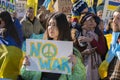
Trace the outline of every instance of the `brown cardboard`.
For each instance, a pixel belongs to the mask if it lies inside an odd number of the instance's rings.
[[[71,0],[56,0],[55,4],[54,5],[55,12],[56,11],[62,12],[66,14],[70,14],[71,12],[72,5]]]

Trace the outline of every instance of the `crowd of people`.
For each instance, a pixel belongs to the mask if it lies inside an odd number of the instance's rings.
[[[26,14],[24,15],[22,19],[18,19],[17,16],[17,12],[15,11],[11,13],[7,11],[1,11],[0,14],[0,78],[2,78],[14,80],[120,80],[120,26],[120,6],[114,11],[113,16],[108,22],[109,23],[104,24],[104,22],[101,17],[103,12],[102,10],[98,11],[97,14],[88,11],[88,7],[86,2],[79,0],[71,0],[73,5],[73,7],[70,14],[65,14],[61,12],[54,12],[52,13],[43,6],[42,5],[38,11],[38,12],[37,16],[34,16],[34,8],[30,7],[26,10]],[[42,39],[45,40],[66,41],[72,41],[73,43],[73,53],[70,57],[69,62],[72,63],[72,74],[70,75],[54,73],[47,72],[33,71],[26,70],[26,66],[30,65],[28,56],[26,56],[26,39],[34,38],[35,39],[41,39],[41,35],[42,35]],[[112,36],[110,37],[112,38],[107,38],[108,35]],[[61,44],[61,47],[65,47],[63,46]],[[35,36],[37,37],[32,37]]]

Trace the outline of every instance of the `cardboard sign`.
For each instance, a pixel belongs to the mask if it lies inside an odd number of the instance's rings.
[[[73,53],[73,42],[63,41],[58,41],[44,40],[28,39],[26,41],[26,53],[31,56],[29,57],[30,65],[30,66],[25,67],[28,69],[26,70],[35,71],[47,72],[54,73],[68,74],[72,74],[71,73],[72,64],[67,60],[69,60],[69,56]]]
[[[71,0],[56,0],[55,4],[54,5],[55,12],[56,11],[62,12],[66,14],[70,14],[71,12],[72,5]]]

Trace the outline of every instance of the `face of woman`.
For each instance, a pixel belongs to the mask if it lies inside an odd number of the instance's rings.
[[[1,28],[5,27],[5,23],[0,17],[0,28]]]
[[[57,26],[56,20],[52,19],[50,19],[48,27],[48,34],[50,38],[53,38],[53,40],[57,40],[59,33]]]
[[[114,32],[119,31],[120,31],[120,13],[118,12],[114,12],[113,17],[113,31],[116,31]]]
[[[92,18],[86,20],[83,25],[85,26],[83,28],[87,30],[91,30],[89,29],[94,28],[96,27],[96,23],[94,19],[95,18],[90,17]]]

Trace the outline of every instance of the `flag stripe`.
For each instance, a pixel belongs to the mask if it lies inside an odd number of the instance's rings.
[[[116,6],[108,5],[108,10],[112,10],[112,11],[116,9],[118,7]]]
[[[120,2],[117,2],[109,1],[109,5],[118,6],[120,5]]]

